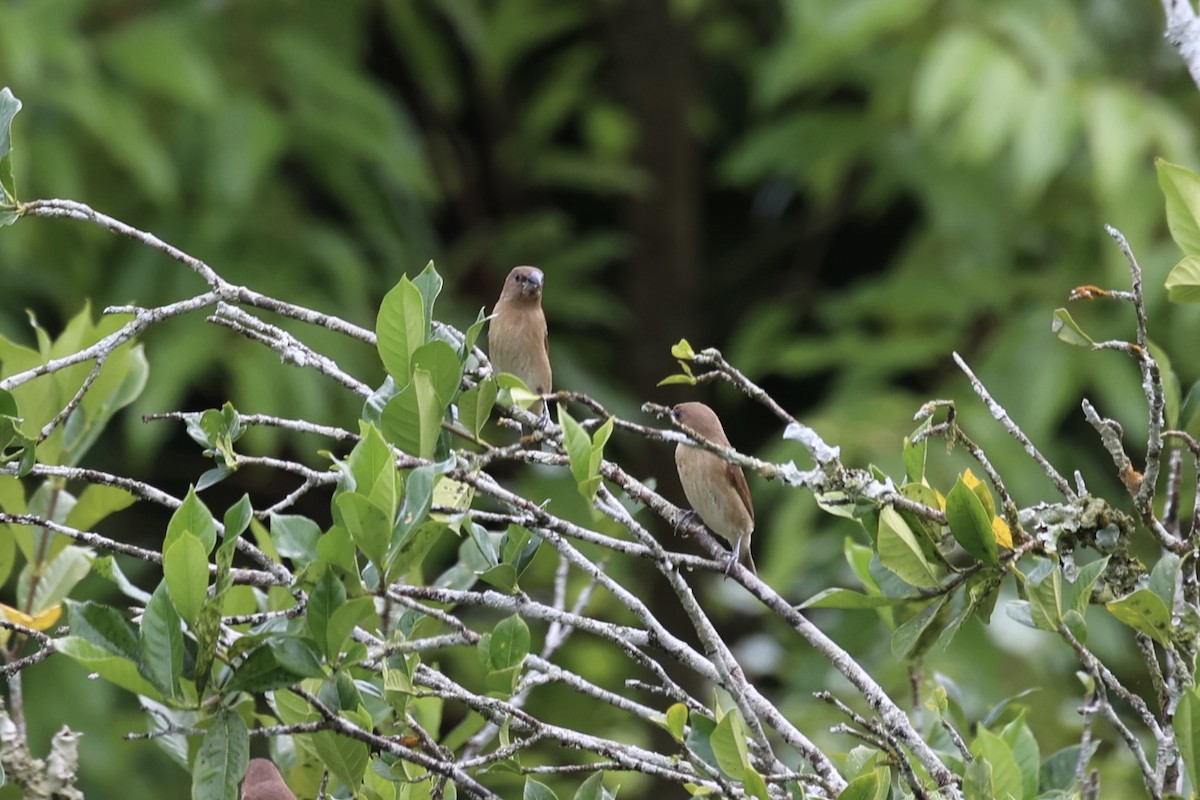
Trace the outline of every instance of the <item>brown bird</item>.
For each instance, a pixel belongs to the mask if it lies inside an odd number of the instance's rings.
[[[691,506],[708,528],[732,544],[732,553],[724,571],[727,577],[744,549],[750,571],[757,573],[750,551],[750,539],[754,529],[754,512],[747,482],[741,468],[706,450],[681,443],[676,446],[675,458],[681,484]],[[718,417],[707,405],[697,402],[689,402],[673,406],[671,418],[716,445],[731,447]]]
[[[547,324],[541,305],[544,276],[542,270],[529,266],[517,266],[509,273],[494,309],[488,333],[489,353],[492,365],[497,372],[508,372],[521,379],[531,391],[541,394],[551,391],[552,374],[549,356]],[[540,401],[530,409],[533,413],[544,414],[544,406]]]
[[[260,758],[250,760],[242,784],[241,800],[296,800],[294,793],[289,789],[277,767],[271,760]]]

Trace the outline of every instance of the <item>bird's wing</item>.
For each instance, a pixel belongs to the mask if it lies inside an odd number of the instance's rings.
[[[725,462],[725,467],[728,478],[749,514],[752,523],[754,519],[754,510],[748,485],[742,469],[738,466],[729,462]]]

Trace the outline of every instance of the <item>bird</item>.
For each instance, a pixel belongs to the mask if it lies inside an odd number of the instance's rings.
[[[297,800],[295,794],[289,789],[277,767],[271,760],[262,758],[250,759],[242,784],[241,800]]]
[[[727,577],[744,552],[750,571],[757,574],[750,550],[750,539],[755,526],[754,512],[748,485],[742,469],[707,450],[681,443],[676,446],[675,456],[680,482],[688,501],[705,525],[732,545],[732,552],[724,571]],[[698,402],[687,402],[673,406],[670,416],[674,422],[687,428],[714,444],[727,447],[731,445],[715,412],[705,404]]]
[[[541,302],[545,274],[540,269],[530,266],[516,266],[508,275],[493,311],[488,334],[489,355],[494,371],[511,373],[522,380],[531,391],[541,394],[551,392],[552,373],[549,357],[548,330]],[[533,413],[544,415],[544,404],[540,401],[530,409]]]

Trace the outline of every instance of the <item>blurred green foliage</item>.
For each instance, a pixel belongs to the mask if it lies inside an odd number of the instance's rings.
[[[930,396],[958,399],[963,427],[986,448],[1022,504],[1042,498],[1050,486],[974,400],[948,354],[960,351],[1019,423],[1065,473],[1079,468],[1094,490],[1118,485],[1078,406],[1086,394],[1137,443],[1146,419],[1135,366],[1120,355],[1071,349],[1050,334],[1051,313],[1077,283],[1125,287],[1126,264],[1101,227],[1107,221],[1124,231],[1145,269],[1151,334],[1187,388],[1200,374],[1189,358],[1200,330],[1194,309],[1167,307],[1162,282],[1179,253],[1168,239],[1152,158],[1196,166],[1197,91],[1162,37],[1157,7],[1106,0],[1084,4],[1058,0],[747,0],[720,4],[683,0],[376,2],[13,2],[0,5],[0,79],[26,103],[15,124],[17,188],[22,199],[55,196],[83,200],[204,259],[232,281],[369,326],[384,291],[434,258],[446,279],[441,316],[464,327],[492,300],[511,265],[533,262],[546,272],[553,361],[562,386],[590,392],[618,413],[695,390],[652,388],[673,367],[668,345],[685,335],[699,347],[714,345],[857,463],[877,462],[896,472],[913,411]],[[163,465],[180,461],[165,425],[143,426],[140,412],[212,407],[231,397],[240,409],[344,423],[359,412],[311,373],[280,366],[274,354],[196,319],[157,329],[144,342],[153,378],[125,422],[124,446],[98,449],[98,458]],[[158,254],[68,221],[27,221],[0,235],[0,334],[31,343],[24,307],[54,332],[84,304],[161,303],[195,291],[195,278]],[[820,515],[811,498],[754,480],[765,578],[802,599],[851,578],[841,556],[850,526]],[[1038,682],[1049,699],[1074,668],[1069,659],[1033,655],[1041,633],[967,625],[958,644],[931,666],[962,688],[961,703],[981,716],[990,704]],[[806,692],[825,686],[825,666],[789,645],[784,651],[768,625],[748,625],[742,648],[753,678],[771,677],[807,709]],[[825,611],[813,616],[900,697],[908,680],[863,612]],[[734,444],[772,459],[795,456],[765,416],[726,390],[714,397]],[[85,789],[99,794],[127,786],[126,744],[103,745],[84,739]],[[92,729],[112,732],[91,685],[52,677],[48,664],[29,673],[31,703],[53,679],[56,709],[96,710]],[[571,480],[534,471],[506,476],[526,492],[587,513]],[[634,471],[672,482],[668,456],[616,435],[608,449]],[[383,379],[369,350],[308,332],[309,340],[364,381]],[[1074,314],[1095,339],[1132,336],[1133,318],[1099,302]],[[1072,738],[1074,710],[1048,701],[1034,706],[1044,753]],[[761,611],[717,584],[707,595],[738,626]],[[931,456],[930,477],[947,492],[965,461]],[[1091,640],[1119,671],[1129,632]],[[1128,762],[1105,762],[1105,790],[1119,790]],[[258,448],[279,444],[254,430]]]

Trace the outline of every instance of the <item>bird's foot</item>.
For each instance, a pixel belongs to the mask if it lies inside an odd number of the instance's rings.
[[[686,530],[686,525],[695,520],[697,516],[697,512],[693,510],[689,510],[680,517],[675,524],[673,533],[686,539],[689,535]]]

